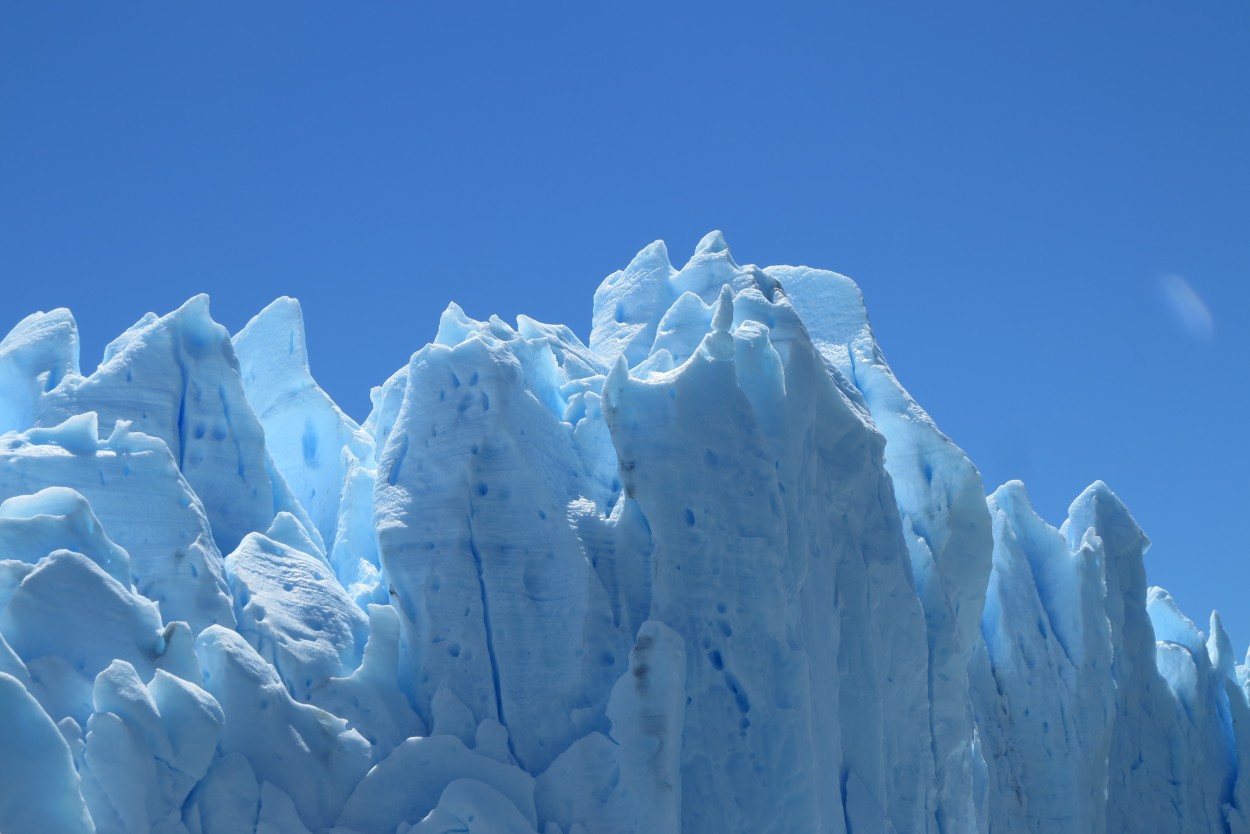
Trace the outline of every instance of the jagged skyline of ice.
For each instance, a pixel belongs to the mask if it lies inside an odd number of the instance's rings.
[[[111,343],[95,373],[79,374],[76,326],[67,310],[29,316],[0,345],[0,502],[0,729],[10,740],[0,758],[0,821],[8,831],[323,832],[443,831],[448,825],[520,832],[891,831],[1250,830],[1249,673],[1214,614],[1204,634],[1145,575],[1146,538],[1117,496],[1099,481],[1078,496],[1058,530],[1038,518],[1017,481],[986,494],[978,470],[897,381],[875,341],[858,286],[841,274],[801,267],[739,265],[714,231],[679,270],[656,241],[598,287],[588,345],[562,325],[469,319],[454,303],[441,317],[436,338],[372,393],[373,412],[358,426],[312,380],[299,304],[280,298],[231,337],[199,295],[168,316],[147,315]]]
[[[84,362],[93,366],[105,344],[147,309],[164,314],[202,290],[212,292],[214,316],[233,332],[277,296],[301,299],[317,380],[357,422],[368,416],[367,391],[433,336],[439,311],[454,298],[469,315],[565,322],[587,339],[588,288],[653,238],[664,238],[682,261],[707,229],[724,228],[740,260],[829,266],[860,282],[892,365],[939,424],[969,452],[990,485],[1022,478],[1045,519],[1058,522],[1081,487],[1101,477],[1120,492],[1153,537],[1152,573],[1189,610],[1220,607],[1236,643],[1250,642],[1250,609],[1237,616],[1250,565],[1239,556],[1250,452],[1234,442],[1250,393],[1238,380],[1250,348],[1244,231],[1250,224],[1249,113],[1230,106],[1250,84],[1249,7],[1123,6],[1122,14],[1072,16],[1057,8],[938,9],[929,5],[807,4],[793,13],[642,1],[625,14],[571,16],[564,6],[500,9],[486,18],[460,6],[397,5],[364,13],[307,14],[295,28],[281,7],[249,9],[249,22],[184,6],[132,17],[82,7],[69,19],[43,4],[4,10],[10,42],[48,47],[0,49],[4,75],[24,81],[0,90],[13,129],[0,134],[2,333],[32,310],[69,306],[80,318]],[[1211,344],[1195,343],[1160,297],[1158,279],[1180,274],[1211,309],[1217,325]],[[1186,568],[1194,560],[1220,564],[1212,581]],[[727,61],[728,44],[759,57]]]
[[[1062,518],[1072,495],[1093,478],[1103,478],[1120,492],[1133,495],[1132,506],[1157,545],[1150,556],[1153,575],[1173,589],[1183,605],[1196,611],[1219,606],[1227,628],[1237,643],[1250,642],[1250,609],[1243,610],[1229,590],[1234,584],[1200,580],[1196,575],[1230,569],[1235,547],[1211,547],[1209,542],[1227,540],[1221,519],[1213,519],[1211,530],[1180,524],[1168,504],[1179,488],[1158,472],[1125,467],[1124,450],[1139,448],[1123,431],[1111,427],[1123,424],[1117,412],[1082,388],[1082,412],[1088,399],[1089,417],[1078,431],[1070,427],[1051,436],[1051,444],[1078,444],[1093,456],[1079,476],[1074,465],[1049,465],[1051,457],[1063,451],[1041,441],[1044,417],[1026,415],[1024,403],[1002,397],[987,403],[978,376],[961,370],[959,362],[936,367],[922,355],[934,352],[926,344],[941,339],[942,325],[920,328],[907,308],[921,306],[907,301],[892,284],[878,280],[863,284],[874,323],[889,335],[886,345],[894,366],[904,368],[909,386],[925,390],[925,407],[937,413],[943,426],[965,446],[990,485],[1020,478],[1030,485],[1030,495],[1043,517],[1054,522]],[[368,388],[387,373],[376,357],[349,351],[329,354],[339,343],[326,338],[339,313],[322,302],[301,314],[317,323],[307,335],[319,384],[357,423],[369,416]],[[413,307],[412,329],[403,343],[411,346],[434,337],[444,295],[472,297],[474,305],[467,311],[486,316],[498,312],[489,297],[494,282],[472,271],[452,286],[430,290],[422,284],[404,301]],[[565,281],[542,286],[549,297],[539,305],[563,313],[561,318],[583,341],[589,333],[583,282]],[[104,331],[95,308],[75,309],[84,368],[90,368],[116,333]],[[234,329],[243,327],[256,310],[232,287],[222,303],[214,292],[214,316]],[[1133,373],[1132,369],[1099,355],[1089,355],[1081,363],[1109,376]],[[1144,282],[1140,303],[1147,306],[1159,303],[1161,282]],[[1039,359],[1058,347],[1019,344],[1009,350]],[[1213,566],[1212,571],[1196,572],[1187,568],[1194,559]],[[972,402],[983,412],[996,409],[995,421],[970,412]],[[1215,477],[1217,460],[1204,457],[1202,465]],[[976,330],[983,323],[972,316],[960,328]],[[1059,375],[1060,365],[1044,366],[1048,380]],[[1058,389],[1050,399],[1062,405],[1069,397]],[[512,303],[518,314],[530,313],[529,306]],[[298,283],[279,282],[273,286],[298,288]],[[144,305],[135,303],[132,315],[137,315]],[[397,363],[404,357],[391,346]],[[1173,337],[1188,338],[1187,332],[1176,332]],[[1052,414],[1056,422],[1068,416]],[[553,305],[550,297],[565,299]],[[188,284],[188,296],[197,289]]]

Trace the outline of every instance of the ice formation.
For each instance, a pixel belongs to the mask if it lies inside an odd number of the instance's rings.
[[[212,319],[204,295],[163,317],[148,314],[109,346],[97,370],[81,374],[75,321],[65,309],[28,316],[0,344],[0,645],[0,830],[8,834],[444,834],[708,834],[726,832],[1250,832],[1250,668],[1238,666],[1216,613],[1205,634],[1144,578],[1145,536],[1113,492],[1098,482],[1077,498],[1058,530],[1037,516],[1018,481],[986,494],[978,470],[898,383],[874,340],[859,289],[845,276],[808,268],[739,266],[716,232],[677,270],[658,241],[598,287],[589,346],[562,325],[470,319],[452,304],[434,339],[372,394],[373,412],[358,426],[318,387],[309,369],[299,304],[279,298],[233,337]]]

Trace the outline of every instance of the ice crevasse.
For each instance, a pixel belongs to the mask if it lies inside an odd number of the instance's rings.
[[[1112,490],[1098,482],[1077,497],[1060,528],[1038,517],[1018,481],[987,493],[976,468],[898,383],[873,337],[860,291],[848,277],[812,268],[739,266],[719,233],[709,234],[680,269],[656,241],[597,288],[588,346],[563,325],[471,319],[453,304],[441,317],[436,338],[372,393],[373,411],[359,426],[313,381],[298,302],[279,298],[231,337],[200,295],[166,316],[146,315],[109,345],[98,369],[82,374],[75,321],[66,309],[27,316],[0,343],[0,830],[6,834],[446,834],[586,834],[744,832],[1250,832],[1250,668],[1238,664],[1216,613],[1203,631],[1145,579],[1146,537]]]

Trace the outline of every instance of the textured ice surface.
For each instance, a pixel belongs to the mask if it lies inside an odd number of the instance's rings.
[[[248,401],[264,429],[266,445],[277,467],[312,520],[324,542],[332,542],[337,528],[339,505],[349,461],[372,457],[372,442],[316,384],[309,371],[302,316],[297,301],[284,297],[270,304],[234,337],[233,344],[239,360],[239,370]]]
[[[441,317],[436,339],[372,392],[373,412],[358,426],[313,381],[298,302],[279,298],[233,337],[211,319],[204,295],[163,317],[150,313],[110,345],[94,373],[80,372],[76,326],[68,310],[32,314],[0,342],[0,831],[192,834],[624,834],[628,832],[1248,832],[1250,821],[1250,668],[1239,665],[1216,613],[1202,630],[1145,577],[1146,536],[1111,490],[1098,482],[1077,498],[1059,529],[1037,516],[1018,481],[986,494],[977,469],[896,380],[873,336],[860,290],[849,278],[812,268],[739,265],[715,232],[679,267],[657,241],[595,292],[589,347],[562,325],[470,319],[453,303]]]
[[[85,412],[51,428],[31,428],[24,433],[0,435],[0,498],[9,501],[27,494],[34,497],[10,505],[12,514],[29,513],[49,487],[73,488],[87,500],[100,532],[128,553],[134,590],[157,603],[166,622],[186,621],[197,631],[212,623],[234,624],[221,556],[201,502],[179,469],[167,446],[160,439],[132,431],[129,423],[120,422],[100,439],[96,412]],[[43,512],[36,520],[43,536],[49,536],[54,514]],[[67,515],[62,532],[67,542],[75,536],[73,520]],[[14,548],[14,557],[27,560],[32,557],[26,548]],[[99,559],[93,546],[87,558]]]

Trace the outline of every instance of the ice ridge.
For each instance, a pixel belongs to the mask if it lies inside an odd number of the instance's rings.
[[[597,288],[588,346],[566,328],[529,319],[475,321],[450,304],[434,339],[372,393],[373,412],[358,426],[314,381],[298,301],[281,297],[231,337],[199,295],[165,317],[149,313],[110,344],[94,373],[81,372],[76,324],[67,309],[27,316],[0,343],[0,831],[189,834],[579,834],[767,832],[1250,832],[1250,667],[1238,664],[1216,612],[1203,631],[1145,577],[1146,536],[1114,493],[1099,481],[1077,497],[1059,529],[1038,517],[1019,481],[985,494],[979,471],[898,382],[875,341],[860,289],[843,275],[805,267],[739,265],[716,231],[678,268],[657,240]]]

